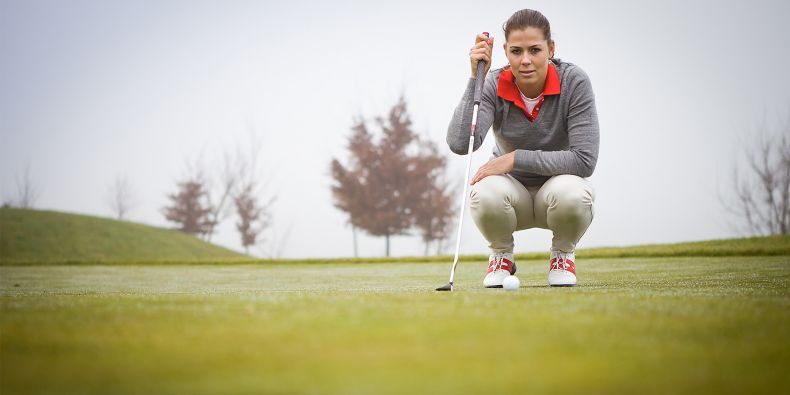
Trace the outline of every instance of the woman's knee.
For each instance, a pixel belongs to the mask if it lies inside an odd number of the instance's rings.
[[[556,211],[571,214],[584,214],[589,213],[594,201],[594,192],[591,185],[588,180],[574,175],[559,175],[550,179],[547,183],[551,183],[546,194],[547,205]]]
[[[501,210],[510,207],[512,198],[511,193],[510,182],[505,175],[495,175],[486,177],[472,185],[470,195],[470,208],[474,210],[481,210],[485,211],[494,210]]]

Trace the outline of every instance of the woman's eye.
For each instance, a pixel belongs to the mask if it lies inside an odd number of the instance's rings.
[[[533,48],[531,51],[531,53],[536,54],[540,52],[541,50],[538,48]]]
[[[521,50],[515,49],[511,51],[511,53],[516,54],[522,53],[521,52]]]

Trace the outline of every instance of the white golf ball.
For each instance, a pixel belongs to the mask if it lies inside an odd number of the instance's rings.
[[[520,282],[518,278],[514,275],[510,275],[503,280],[503,288],[508,291],[514,291],[518,290],[520,286]]]

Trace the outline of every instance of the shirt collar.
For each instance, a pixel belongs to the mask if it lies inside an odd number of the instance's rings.
[[[501,71],[498,82],[497,95],[503,99],[512,102],[526,113],[526,109],[520,95],[520,91],[514,81],[514,77],[510,68],[508,68]],[[559,75],[553,62],[549,62],[543,96],[558,95],[561,93]]]

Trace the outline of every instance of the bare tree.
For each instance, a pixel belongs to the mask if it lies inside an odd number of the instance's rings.
[[[243,186],[238,194],[234,198],[238,219],[236,226],[240,234],[242,246],[245,248],[245,253],[249,255],[249,248],[260,242],[259,237],[262,231],[269,225],[267,208],[271,203],[271,201],[264,205],[260,205],[255,195],[255,183],[249,182]]]
[[[163,213],[166,219],[179,225],[178,229],[185,233],[205,238],[207,234],[214,229],[214,225],[212,217],[213,207],[211,206],[205,182],[203,177],[195,176],[178,183],[178,192],[168,195],[172,204],[163,208]]]
[[[218,176],[219,183],[218,196],[219,196],[217,205],[212,204],[213,209],[210,214],[211,220],[211,228],[207,235],[207,241],[210,241],[216,225],[229,216],[230,211],[226,209],[226,205],[232,197],[233,192],[239,181],[246,171],[237,150],[236,156],[234,157],[226,151],[223,152],[223,165]]]
[[[249,125],[249,141],[247,145],[248,151],[245,155],[241,148],[237,147],[234,163],[235,176],[231,177],[228,170],[223,178],[226,182],[224,184],[225,188],[231,188],[235,185],[237,190],[231,192],[234,205],[236,209],[237,218],[236,227],[239,232],[242,245],[245,249],[245,253],[249,254],[250,248],[254,246],[261,246],[264,241],[262,236],[264,231],[272,226],[270,209],[276,197],[272,197],[263,204],[260,197],[258,180],[260,179],[258,164],[260,154],[262,150],[262,144],[257,138],[253,127]],[[226,158],[226,164],[230,163]],[[230,170],[230,166],[225,166]]]
[[[30,175],[30,166],[26,165],[24,172],[21,177],[17,176],[15,179],[16,183],[17,193],[16,206],[20,208],[29,209],[33,208],[40,196],[40,192],[33,182]]]
[[[126,219],[128,214],[133,208],[136,203],[136,199],[134,193],[132,185],[126,176],[117,176],[114,182],[108,191],[106,201],[116,219],[121,220]]]
[[[740,172],[734,167],[732,179],[736,198],[734,202],[724,205],[727,210],[745,222],[749,232],[756,235],[790,234],[790,118],[782,126],[773,131],[766,127],[762,127],[755,146],[744,148],[748,165],[744,172]]]

